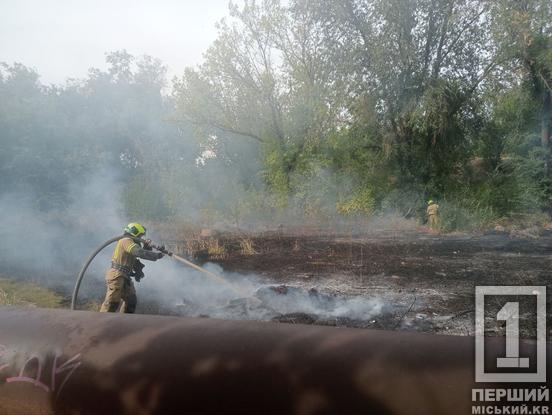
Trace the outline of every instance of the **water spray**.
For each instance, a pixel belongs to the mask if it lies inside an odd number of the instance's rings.
[[[237,293],[243,296],[247,297],[250,295],[239,289],[222,277],[212,272],[207,270],[188,260],[174,253],[169,251],[163,246],[156,245],[150,243],[149,246],[158,251],[166,255],[183,264],[199,271],[206,275],[210,279],[219,284],[223,284],[227,285]],[[141,243],[145,241],[140,239]]]
[[[169,251],[163,246],[153,244],[140,238],[132,237],[135,241],[148,244],[152,248],[177,261],[196,270],[201,272],[215,282],[219,284],[224,284],[228,286],[239,295],[245,297],[250,297],[250,295],[242,291],[220,276],[199,266],[196,264],[174,253]],[[108,240],[98,247],[87,259],[80,271],[78,275],[72,295],[71,304],[71,310],[76,310],[76,304],[81,283],[89,266],[96,256],[105,248],[113,243],[129,235],[119,235]]]

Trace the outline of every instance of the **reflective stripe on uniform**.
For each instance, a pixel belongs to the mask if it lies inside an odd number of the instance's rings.
[[[138,245],[135,243],[133,243],[127,247],[126,252],[130,254],[131,252],[132,254],[132,249]]]

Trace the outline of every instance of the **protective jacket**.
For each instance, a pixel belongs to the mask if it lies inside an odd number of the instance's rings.
[[[118,241],[112,256],[111,262],[111,266],[106,275],[106,280],[111,280],[122,276],[128,278],[135,272],[143,275],[141,271],[143,266],[137,258],[142,258],[148,260],[154,261],[160,258],[161,254],[143,248],[139,243],[134,241],[131,237],[125,237]]]
[[[427,208],[427,212],[428,216],[432,216],[437,214],[438,213],[439,205],[435,203],[431,203]]]

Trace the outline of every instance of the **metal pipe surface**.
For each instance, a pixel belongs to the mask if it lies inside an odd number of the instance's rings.
[[[474,338],[261,322],[227,321],[203,318],[187,318],[6,307],[0,309],[0,415],[127,414],[139,415],[162,414],[366,414],[471,414],[471,389],[486,386],[474,383]],[[521,342],[520,351],[524,356],[534,357],[534,342]],[[487,350],[503,350],[504,338],[488,339]]]

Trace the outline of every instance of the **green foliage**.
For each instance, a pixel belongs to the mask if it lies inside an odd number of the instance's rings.
[[[505,160],[500,162],[496,169],[483,180],[478,183],[473,183],[469,186],[463,186],[455,192],[451,192],[445,200],[439,201],[440,209],[439,208],[442,230],[447,231],[458,229],[475,230],[483,228],[511,216],[537,213],[543,201],[542,190],[533,176],[534,166],[521,160]]]
[[[160,220],[170,216],[174,213],[169,208],[166,202],[164,189],[160,186],[159,179],[153,175],[141,175],[133,177],[129,183],[124,187],[123,200],[125,204],[125,210],[130,217],[137,218],[144,218],[150,220]]]
[[[489,221],[546,208],[550,202],[550,151],[542,139],[544,120],[552,111],[546,104],[546,88],[550,79],[551,30],[546,18],[552,12],[545,1],[533,0],[524,8],[507,0],[490,4],[484,1],[418,0],[410,2],[379,0],[292,2],[285,5],[274,0],[259,2],[246,1],[242,7],[230,6],[230,19],[219,25],[219,36],[206,53],[203,65],[187,71],[174,85],[175,117],[196,126],[195,156],[185,166],[174,159],[167,167],[147,154],[131,154],[128,162],[136,164],[126,192],[129,211],[157,218],[178,215],[180,205],[211,222],[224,221],[239,225],[251,218],[267,220],[364,216],[391,211],[422,220],[425,216],[425,202],[429,195],[441,201],[444,229],[477,228]],[[133,75],[133,58],[123,52],[109,55],[111,82],[160,84],[158,66],[149,61],[146,77]],[[206,150],[213,156],[197,164]],[[159,180],[151,179],[151,170],[159,172]]]
[[[479,199],[453,199],[439,202],[440,207],[439,212],[439,229],[445,232],[457,230],[477,231],[483,229],[498,218],[494,213],[490,207],[483,205]]]
[[[389,192],[381,202],[381,209],[383,213],[397,214],[409,218],[425,218],[425,213],[427,205],[427,199],[424,197],[422,189],[411,188],[395,188]]]
[[[375,201],[371,191],[368,189],[362,189],[354,194],[348,199],[337,203],[337,209],[338,213],[349,216],[350,215],[362,215],[369,216],[373,214],[375,209]]]
[[[270,190],[280,197],[280,206],[285,207],[285,200],[290,191],[290,180],[289,176],[290,170],[289,160],[290,156],[280,144],[276,142],[270,142],[265,144],[265,148],[263,154],[263,164],[264,168],[261,174],[266,184]]]
[[[443,84],[428,89],[423,97],[419,107],[412,113],[409,124],[411,137],[409,145],[410,151],[409,172],[411,176],[416,177],[426,186],[428,193],[434,193],[443,194],[453,183],[457,169],[466,163],[470,155],[469,143],[467,135],[469,131],[469,119],[460,116],[459,110],[467,104],[465,96],[458,86],[452,83],[441,82]]]
[[[110,168],[118,178],[127,215],[156,220],[180,216],[209,224],[230,223],[238,226],[256,221],[321,220],[393,212],[424,221],[427,197],[439,200],[443,230],[476,229],[497,220],[552,209],[552,159],[550,145],[552,126],[552,5],[548,0],[499,0],[492,2],[481,0],[381,0],[258,2],[247,0],[242,7],[231,5],[229,18],[218,25],[219,33],[199,67],[187,69],[172,85],[172,95],[166,96],[166,67],[153,57],[135,57],[123,50],[106,54],[107,70],[91,69],[88,78],[57,87],[41,85],[36,72],[18,64],[0,66],[0,193],[28,192],[41,210],[61,210],[71,199],[71,185]]]

